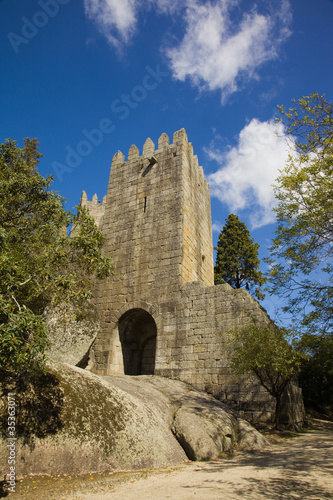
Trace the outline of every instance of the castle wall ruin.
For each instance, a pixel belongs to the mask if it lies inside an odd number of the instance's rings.
[[[100,320],[100,330],[91,350],[89,369],[100,375],[125,374],[155,374],[187,382],[199,389],[207,391],[230,405],[251,421],[272,420],[275,404],[266,391],[251,377],[237,377],[231,372],[226,335],[229,330],[243,326],[253,318],[259,323],[271,321],[256,300],[244,290],[234,290],[228,284],[214,286],[213,246],[209,187],[184,129],[174,133],[172,145],[166,133],[160,136],[156,150],[151,138],[146,140],[141,156],[137,147],[132,144],[126,162],[123,153],[117,152],[113,158],[107,194],[102,204],[95,198],[89,203],[84,192],[81,202],[94,217],[106,239],[105,250],[111,257],[115,266],[115,277],[100,282],[96,291],[96,302]],[[301,394],[294,389],[293,421],[303,420]]]

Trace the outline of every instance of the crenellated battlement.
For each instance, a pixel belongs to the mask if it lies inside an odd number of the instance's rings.
[[[188,142],[188,138],[185,129],[183,128],[173,133],[173,141],[170,145],[170,138],[166,133],[162,133],[158,140],[158,145],[156,150],[155,145],[151,138],[147,138],[142,148],[142,155],[140,155],[140,151],[138,147],[133,144],[128,151],[127,160],[125,160],[125,156],[120,150],[115,154],[112,161],[112,168],[116,168],[132,162],[139,162],[143,163],[144,161],[153,157],[157,157],[159,154],[169,152],[175,155],[182,153],[185,154],[191,167],[198,170],[200,176],[204,181],[204,175],[203,168],[198,165],[198,157],[193,152],[193,144]]]
[[[90,202],[85,191],[83,191],[81,197],[80,202],[80,206],[87,209],[92,217],[93,217],[97,226],[101,228],[105,211],[106,201],[106,194],[103,198],[102,201],[98,200],[97,194],[95,193]]]

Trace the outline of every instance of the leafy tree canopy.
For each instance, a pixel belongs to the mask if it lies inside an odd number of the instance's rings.
[[[214,250],[217,250],[216,264],[214,269],[215,281],[216,284],[226,283],[230,284],[233,288],[239,288],[243,286],[249,291],[253,291],[258,299],[263,299],[264,295],[260,291],[260,287],[266,280],[259,268],[260,262],[258,255],[259,244],[255,243],[251,237],[249,231],[244,223],[240,221],[236,215],[230,214],[226,220],[226,224],[221,231],[217,245]]]
[[[285,124],[287,133],[291,139],[292,152],[275,185],[275,194],[278,201],[276,212],[278,224],[271,248],[271,255],[268,261],[271,267],[269,291],[286,299],[285,310],[297,317],[306,332],[332,332],[333,324],[333,160],[333,104],[317,93],[295,101],[295,106],[285,111],[283,106],[279,107],[282,116],[280,120]]]
[[[16,141],[8,140],[0,146],[0,369],[21,371],[38,369],[44,365],[47,342],[45,319],[45,311],[48,306],[67,303],[74,304],[78,317],[83,314],[92,295],[93,280],[113,275],[113,268],[109,257],[102,255],[101,250],[104,240],[93,219],[80,207],[76,216],[63,208],[65,200],[57,193],[50,190],[52,177],[42,177],[36,169],[41,155],[38,151],[38,143],[36,139],[25,139],[24,148],[18,148]],[[75,228],[75,237],[68,237],[68,230],[71,225]]]
[[[299,382],[302,388],[305,406],[318,410],[332,416],[333,408],[333,336],[330,334],[315,335],[309,334],[305,334],[299,342],[298,349],[306,355],[302,365],[299,377]]]
[[[304,356],[301,351],[293,349],[291,342],[291,333],[286,329],[278,327],[272,323],[267,325],[258,325],[253,323],[241,329],[229,332],[229,341],[231,348],[231,365],[234,372],[239,375],[247,374],[252,372],[259,380],[262,386],[275,398],[276,402],[275,423],[278,428],[281,412],[281,397],[288,384],[292,381],[299,371],[301,366],[301,362]]]

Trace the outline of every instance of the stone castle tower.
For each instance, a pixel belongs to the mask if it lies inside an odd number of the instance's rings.
[[[174,133],[172,145],[166,133],[160,136],[157,150],[150,138],[145,142],[141,157],[137,146],[131,145],[126,162],[123,154],[119,151],[113,158],[107,195],[100,204],[96,196],[89,202],[84,191],[81,200],[81,205],[87,207],[106,238],[105,249],[115,264],[115,276],[100,283],[96,292],[100,323],[100,330],[90,351],[89,369],[100,375],[125,374],[131,375],[154,374],[182,380],[210,393],[241,411],[242,415],[251,420],[271,417],[274,406],[270,397],[255,381],[248,379],[237,379],[230,370],[227,352],[226,332],[249,321],[250,316],[261,323],[269,322],[269,318],[257,302],[244,290],[234,290],[228,284],[214,286],[213,249],[209,187],[184,129]]]

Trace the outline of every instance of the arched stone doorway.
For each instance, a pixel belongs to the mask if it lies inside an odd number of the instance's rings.
[[[123,314],[118,323],[119,333],[123,357],[124,371],[125,375],[150,375],[154,374],[155,368],[156,341],[157,331],[156,324],[152,316],[146,311],[139,308],[135,308]]]

